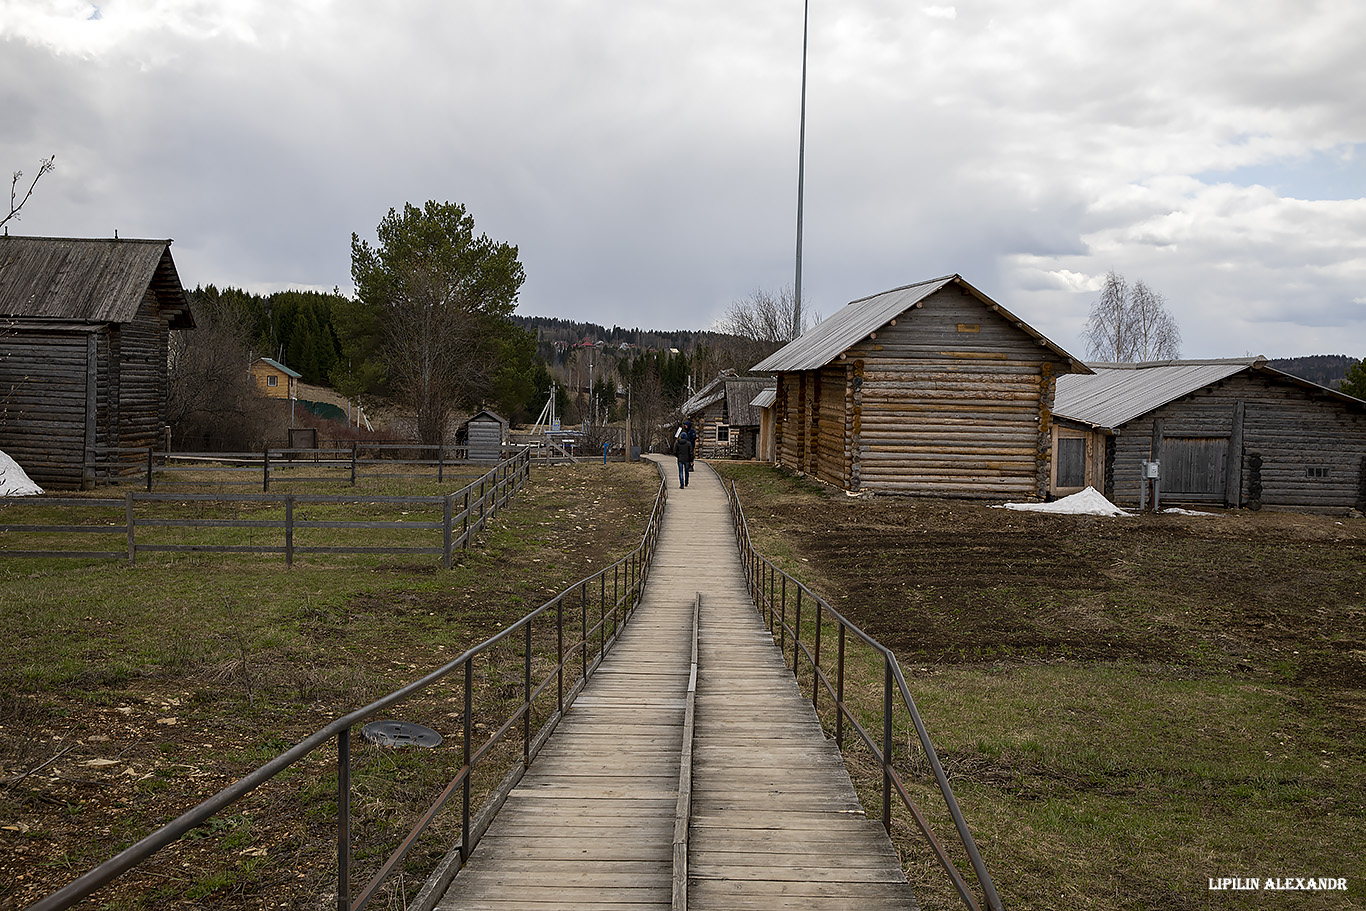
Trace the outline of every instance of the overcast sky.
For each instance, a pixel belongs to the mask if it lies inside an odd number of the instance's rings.
[[[105,0],[0,0],[0,172],[35,172],[41,157],[57,157],[11,234],[174,238],[175,262],[186,285],[350,290],[350,233],[370,239],[387,209],[431,199],[466,203],[480,231],[518,246],[527,274],[518,312],[648,328],[707,328],[735,298],[793,283],[802,28],[802,0]],[[856,297],[955,272],[1075,354],[1086,355],[1079,333],[1105,273],[1111,269],[1162,292],[1182,328],[1185,357],[1366,353],[1366,2],[1303,0],[992,0],[924,5],[903,0],[811,0],[803,285],[809,307],[827,316]]]

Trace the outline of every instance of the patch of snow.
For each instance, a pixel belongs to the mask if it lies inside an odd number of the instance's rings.
[[[0,496],[24,496],[39,495],[44,493],[43,489],[33,482],[20,466],[0,449]]]
[[[1161,513],[1167,515],[1201,516],[1208,517],[1213,517],[1219,515],[1215,513],[1189,510],[1179,508],[1169,508],[1161,510]]]
[[[1131,514],[1119,508],[1093,488],[1088,487],[1082,491],[1052,502],[1044,503],[1006,503],[1003,508],[1024,511],[1034,511],[1055,514],[1106,516],[1130,516]]]

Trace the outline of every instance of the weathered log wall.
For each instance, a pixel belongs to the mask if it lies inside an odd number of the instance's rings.
[[[779,462],[847,489],[958,497],[1043,497],[1049,481],[1051,410],[1058,358],[1032,336],[960,288],[948,286],[854,346],[821,370],[780,374],[777,406]]]
[[[1226,440],[1230,456],[1225,475],[1229,486],[1225,496],[1198,498],[1231,506],[1274,506],[1325,509],[1366,508],[1363,498],[1363,462],[1366,458],[1366,411],[1258,371],[1245,371],[1133,420],[1116,433],[1110,483],[1116,503],[1132,506],[1139,502],[1141,463],[1153,457],[1154,422],[1160,422],[1162,439]],[[1163,488],[1162,502],[1180,502]]]
[[[167,326],[154,295],[149,290],[131,323],[107,324],[15,322],[0,328],[0,445],[40,486],[58,489],[86,487],[136,466],[138,458],[130,454],[125,464],[118,464],[110,451],[118,448],[158,446],[163,437],[167,382]]]

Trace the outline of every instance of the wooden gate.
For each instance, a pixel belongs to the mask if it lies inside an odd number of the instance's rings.
[[[1163,499],[1214,501],[1224,501],[1229,439],[1226,437],[1166,437],[1163,441],[1161,464],[1161,489]]]

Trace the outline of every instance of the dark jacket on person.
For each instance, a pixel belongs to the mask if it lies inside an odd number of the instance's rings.
[[[681,433],[677,439],[675,445],[675,454],[679,462],[693,463],[694,459],[694,444],[691,436],[687,433]]]

